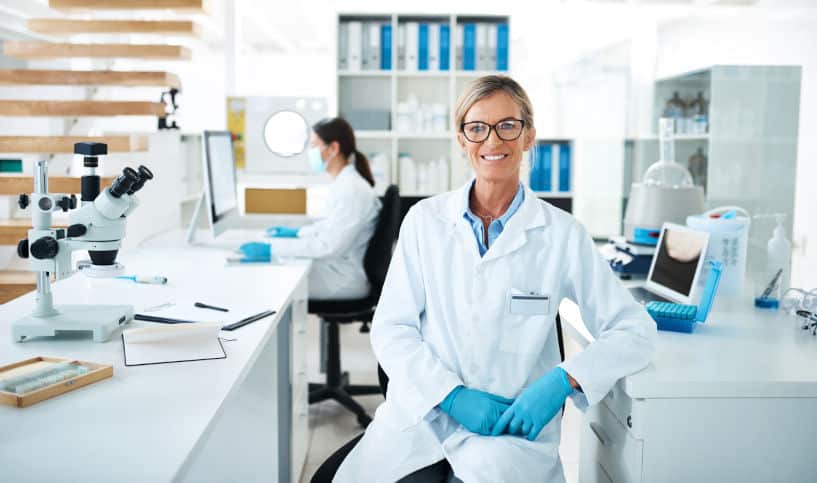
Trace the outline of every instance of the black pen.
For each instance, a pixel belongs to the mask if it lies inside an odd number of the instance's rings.
[[[195,307],[214,310],[224,312],[229,312],[229,309],[209,305],[199,302],[195,302],[194,305]]]

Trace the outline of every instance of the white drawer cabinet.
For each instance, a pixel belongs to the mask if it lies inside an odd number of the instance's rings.
[[[611,410],[603,402],[590,409],[586,414],[582,425],[581,444],[582,465],[580,465],[580,481],[589,482],[638,483],[642,482],[643,451],[643,441],[636,439],[624,424],[618,420]]]
[[[817,462],[812,455],[817,443],[817,399],[805,397],[664,397],[632,399],[621,391],[587,410],[582,421],[579,478],[581,483],[611,482],[616,483],[681,483],[696,482],[731,483],[784,481],[789,482],[817,482]]]

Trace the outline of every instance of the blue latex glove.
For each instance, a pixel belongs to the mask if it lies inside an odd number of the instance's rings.
[[[456,386],[439,405],[441,409],[470,431],[482,435],[489,435],[494,425],[500,417],[512,404],[513,400],[478,390],[470,389],[463,386]]]
[[[557,366],[524,390],[504,413],[494,427],[491,434],[496,437],[506,431],[511,434],[520,434],[526,436],[529,441],[535,440],[543,428],[559,412],[567,397],[574,391],[570,385],[567,373],[562,368]]]
[[[266,229],[266,234],[268,237],[289,238],[294,238],[298,237],[299,228],[294,228],[283,226],[274,226]]]
[[[271,249],[269,243],[255,242],[249,242],[241,245],[239,249],[245,257],[244,261],[252,261],[256,262],[261,261],[271,261]]]

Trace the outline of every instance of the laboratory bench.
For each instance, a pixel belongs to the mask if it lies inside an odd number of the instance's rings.
[[[0,427],[5,432],[0,442],[0,464],[3,481],[120,481],[149,482],[299,481],[308,446],[308,414],[306,369],[307,265],[283,265],[261,264],[225,266],[225,258],[231,251],[219,246],[184,246],[182,231],[176,231],[119,256],[129,274],[166,275],[168,285],[144,285],[118,279],[91,279],[80,273],[52,285],[56,304],[133,304],[137,312],[145,307],[180,300],[195,300],[239,306],[264,304],[278,313],[222,335],[226,359],[126,367],[123,358],[123,343],[118,330],[109,342],[95,343],[87,336],[70,335],[55,340],[38,338],[18,343],[12,341],[11,322],[33,310],[33,292],[0,306],[0,366],[37,356],[61,356],[113,366],[113,377],[24,408],[0,406]],[[125,327],[147,326],[146,322],[133,321]]]
[[[723,298],[717,298],[706,322],[697,324],[692,334],[658,331],[657,347],[651,364],[643,370],[620,380],[601,402],[585,412],[581,431],[579,479],[582,483],[609,482],[811,482],[817,481],[817,459],[813,456],[817,443],[817,337],[798,328],[794,319],[779,312],[755,309],[750,298]],[[582,326],[576,304],[563,304],[562,317],[566,334],[585,346],[593,339]]]

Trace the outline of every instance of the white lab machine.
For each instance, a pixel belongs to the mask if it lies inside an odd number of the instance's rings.
[[[688,170],[674,161],[674,119],[664,118],[659,120],[660,159],[648,168],[641,183],[633,183],[624,219],[624,234],[627,240],[638,244],[657,245],[659,233],[664,222],[684,224],[687,216],[704,212],[704,193],[702,187],[694,185],[692,177]]]
[[[73,275],[72,251],[87,250],[91,260],[82,265],[87,276],[112,277],[121,274],[123,267],[115,261],[125,234],[127,216],[138,206],[138,199],[133,195],[154,175],[142,165],[136,170],[127,167],[110,187],[100,190],[100,179],[96,172],[98,156],[107,154],[107,145],[100,143],[76,143],[74,153],[84,155],[85,174],[81,178],[81,208],[70,213],[68,229],[52,228],[52,212],[59,210],[66,212],[77,207],[76,195],[48,193],[48,180],[47,163],[43,160],[37,161],[34,178],[35,186],[32,195],[20,194],[20,208],[31,206],[32,226],[27,237],[18,243],[18,255],[29,260],[29,269],[37,273],[37,285],[34,311],[12,323],[12,338],[18,342],[34,337],[54,336],[61,332],[91,331],[95,342],[107,341],[114,330],[131,319],[133,315],[133,307],[129,305],[54,305],[50,282],[50,274],[59,280]]]
[[[246,171],[254,173],[309,173],[306,151],[309,146],[313,125],[327,116],[327,101],[321,98],[277,97],[262,97],[250,96],[233,102],[245,102],[245,137]]]

